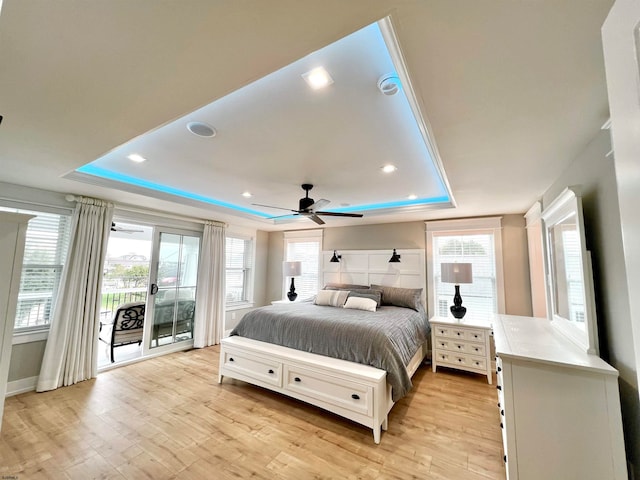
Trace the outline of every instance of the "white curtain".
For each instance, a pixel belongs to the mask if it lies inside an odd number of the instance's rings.
[[[66,263],[62,275],[60,287],[36,390],[42,392],[73,384],[97,376],[97,340],[101,302],[101,287],[104,261],[113,214],[113,205],[99,200],[88,198],[79,198],[73,216],[70,244]]]
[[[224,325],[225,291],[225,227],[211,222],[206,222],[204,229],[198,277],[194,340],[194,348],[201,348],[219,343],[222,336]]]

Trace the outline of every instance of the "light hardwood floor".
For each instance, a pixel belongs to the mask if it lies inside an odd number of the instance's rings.
[[[415,374],[411,393],[395,405],[390,414],[388,431],[383,432],[380,445],[375,445],[370,430],[311,406],[235,380],[225,379],[222,385],[217,384],[218,346],[161,357],[101,373],[97,379],[45,393],[27,393],[7,399],[0,441],[0,476],[20,479],[195,479],[409,479],[484,480],[505,478],[495,386],[487,385],[486,377],[445,370],[433,374],[428,366],[422,366]]]

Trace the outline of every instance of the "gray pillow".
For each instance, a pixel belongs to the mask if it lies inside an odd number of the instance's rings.
[[[402,307],[410,308],[417,311],[420,311],[422,288],[417,289],[413,289],[398,287],[393,287],[377,285],[371,285],[371,290],[377,290],[381,292],[381,301],[382,305],[392,305]]]
[[[349,297],[355,297],[368,298],[376,301],[376,308],[379,308],[381,305],[381,292],[377,290],[365,289],[360,290],[350,290]]]

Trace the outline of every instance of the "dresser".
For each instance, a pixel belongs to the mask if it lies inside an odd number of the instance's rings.
[[[492,322],[496,353],[497,388],[507,480],[627,480],[618,384],[618,371],[596,356],[587,354],[560,333],[548,319],[505,315],[496,315]]]
[[[438,366],[441,366],[487,375],[488,384],[492,384],[492,372],[490,346],[490,339],[492,327],[491,322],[475,319],[470,315],[460,319],[449,317],[432,317],[429,321],[431,325],[432,339],[432,368],[435,373]]]

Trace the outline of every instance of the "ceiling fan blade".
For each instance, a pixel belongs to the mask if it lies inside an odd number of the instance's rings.
[[[314,210],[322,208],[330,203],[330,201],[325,199],[320,199],[307,208],[309,209],[307,210]]]
[[[322,225],[326,223],[315,214],[310,214],[312,215],[308,215],[309,220],[310,219],[319,225]]]
[[[299,212],[296,210],[285,208],[275,206],[260,204],[252,203],[252,205],[276,209],[284,210],[294,212]]]
[[[348,217],[359,218],[363,217],[363,214],[353,213],[330,212],[321,211],[317,211],[313,213],[317,214],[315,215],[335,216]]]

